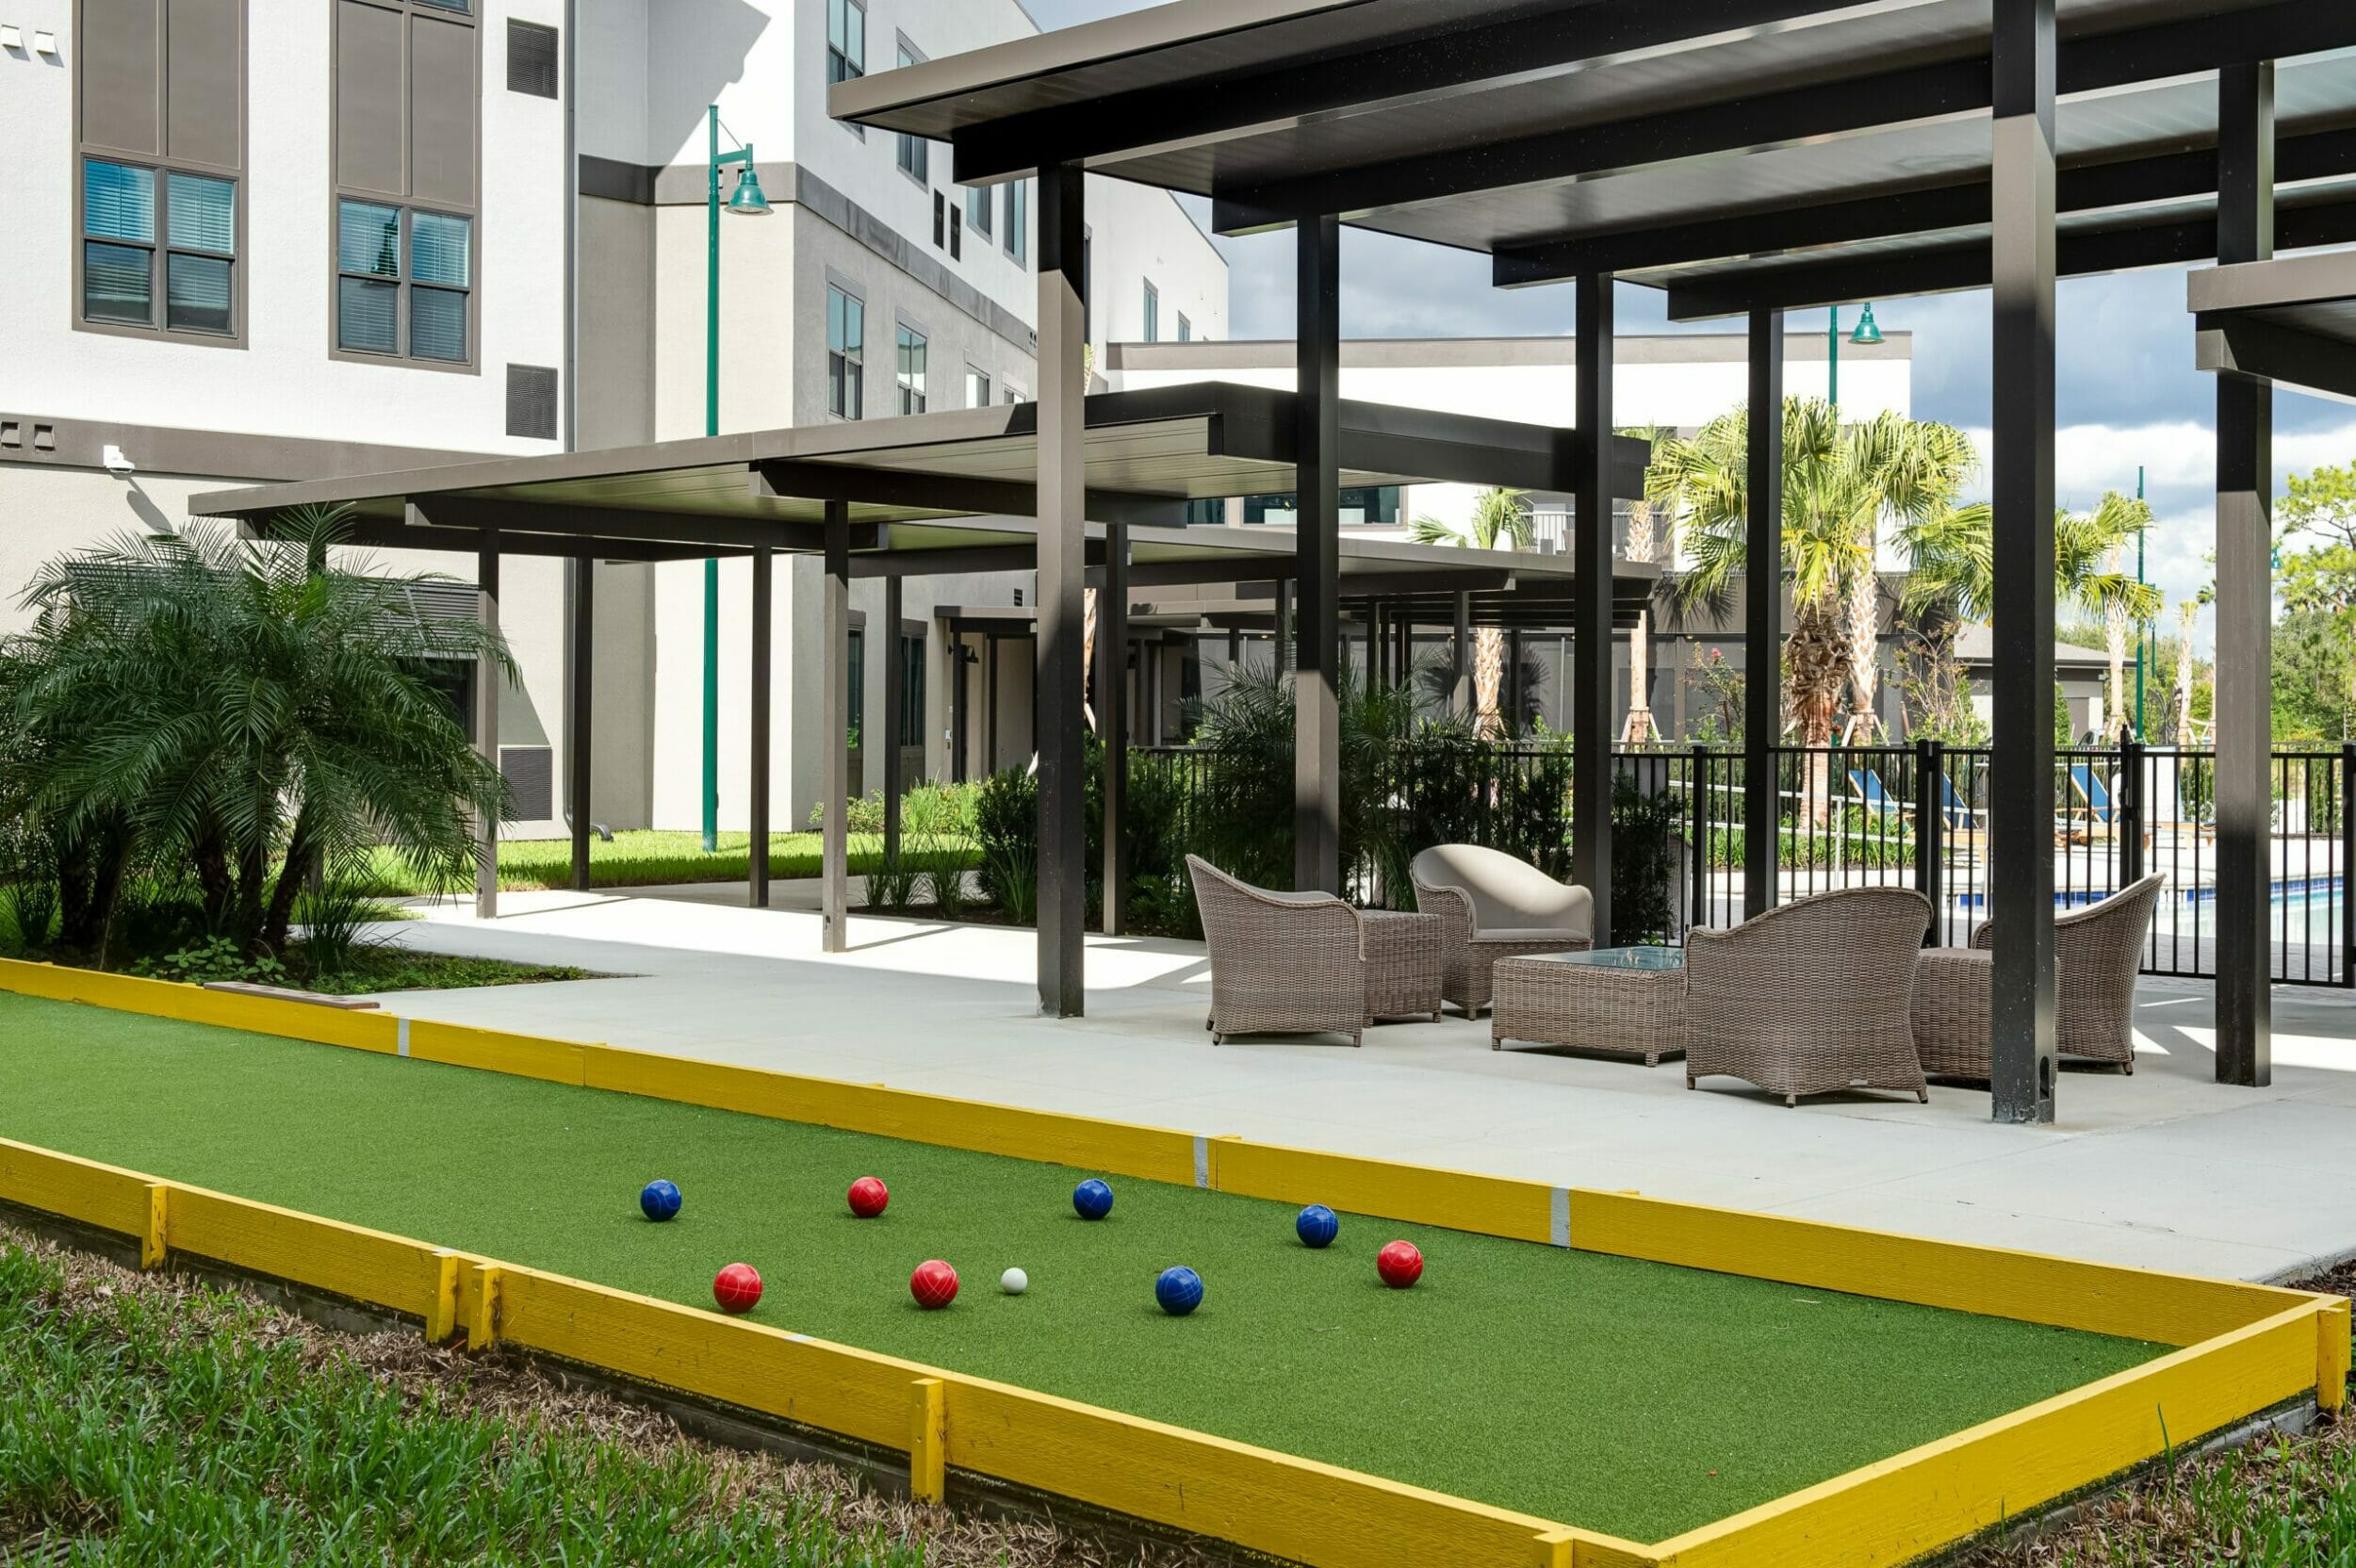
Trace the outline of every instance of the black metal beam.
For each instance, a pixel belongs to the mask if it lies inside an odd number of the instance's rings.
[[[1668,286],[1667,316],[1680,321],[1714,318],[1763,308],[1799,309],[1867,299],[1885,299],[1989,286],[1994,276],[1989,240],[1935,242],[1916,249],[1803,265],[1760,267]],[[2066,277],[2200,262],[2218,255],[2215,218],[2168,214],[2059,237],[2056,253],[2057,274]],[[2278,236],[2282,249],[2299,249],[2356,242],[2356,197],[2327,189],[2285,194],[2279,203]]]
[[[2271,1079],[2269,895],[2271,855],[2272,387],[2266,380],[2222,372],[2217,378],[2217,633],[2215,684],[2217,909],[2216,1077],[2219,1083],[2264,1087]],[[2219,176],[2217,258],[2225,266],[2270,259],[2275,250],[2274,66],[2266,63],[2228,67],[2218,73]]]
[[[806,460],[769,460],[752,464],[752,492],[760,498],[813,500],[842,499],[860,504],[931,509],[946,513],[1029,517],[1038,515],[1038,487],[1021,482]],[[1176,526],[1184,524],[1186,498],[1106,490],[1087,490],[1087,518],[1099,521],[1121,521]]]
[[[1614,517],[1608,449],[1599,443],[1573,492],[1573,555],[1579,571],[1573,602],[1574,647],[1571,703],[1574,759],[1572,852],[1574,880],[1591,890],[1595,947],[1609,946],[1612,933],[1612,657]],[[1613,280],[1608,275],[1586,275],[1576,281],[1574,343],[1577,419],[1581,430],[1605,433],[1613,429]]]
[[[1039,769],[1038,890],[1038,980],[1042,1013],[1076,1018],[1085,1012],[1086,760],[1082,716],[1086,519],[1084,340],[1084,178],[1079,164],[1042,166],[1038,174],[1038,486],[1036,700]]]
[[[1868,132],[1990,109],[1995,100],[1992,56],[1977,55],[1877,72],[1823,80],[1775,92],[1345,167],[1305,172],[1276,181],[1215,190],[1214,229],[1233,233],[1281,217],[1333,210],[1348,216],[1385,211],[1477,192]],[[2082,92],[2356,44],[2356,8],[2283,0],[2267,8],[2074,36],[2057,56],[2058,91]]]
[[[838,954],[847,948],[847,887],[849,569],[851,527],[847,501],[826,502],[826,544],[822,598],[822,693],[818,707],[823,820],[822,866],[823,949]]]
[[[880,551],[853,557],[851,570],[854,580],[944,575],[968,575],[1033,570],[1038,554],[1035,544],[1024,544],[961,546],[934,549]],[[1090,541],[1091,560],[1099,550],[1097,543]]]
[[[2196,362],[2199,368],[2266,380],[2356,400],[2356,344],[2274,322],[2228,312],[2196,318]]]
[[[568,694],[566,786],[572,887],[578,892],[591,890],[590,842],[593,822],[592,794],[595,631],[595,558],[581,555],[567,564],[570,596],[570,643],[567,658],[570,678]]]
[[[1309,171],[1262,185],[1215,191],[1213,229],[1227,234],[1240,213],[1297,215],[1320,208],[1354,215],[1391,211],[1475,192],[1595,174],[1878,130],[1896,123],[1934,121],[1987,108],[1988,67],[1984,57],[1910,65],[1901,70],[1573,127],[1436,150],[1330,171]]]
[[[2055,0],[1994,0],[1996,97],[1992,141],[1994,220],[1993,380],[2005,393],[1995,403],[1990,471],[1995,576],[1992,626],[1994,714],[1988,813],[2001,833],[1989,883],[1994,927],[1990,1021],[1992,1115],[1998,1122],[2051,1122],[2054,1115],[2053,866],[2049,835],[2053,810],[2053,741],[2056,248],[2054,235]]]
[[[1781,723],[1782,567],[1781,553],[1785,329],[1782,311],[1762,309],[1749,315],[1744,618],[1744,915],[1752,919],[1775,906],[1779,806],[1774,754]]]
[[[487,538],[499,534],[501,555],[571,560],[582,550],[584,540],[553,534],[525,533],[504,536],[499,529],[448,528],[427,525],[407,507],[402,520],[361,516],[351,520],[345,543],[363,547],[412,549],[479,556]],[[598,539],[589,542],[597,560],[650,563],[744,554],[741,549],[630,540]],[[276,536],[274,525],[257,522],[254,533],[263,539]]]
[[[1501,250],[1493,258],[1494,284],[1504,288],[1558,282],[1598,268],[1628,271],[1728,257],[1759,255],[1837,243],[1915,235],[1984,225],[1990,220],[1993,201],[1986,179],[1807,205],[1783,204],[1758,211]],[[2216,192],[2217,159],[2214,148],[2192,148],[2063,168],[2057,178],[2057,211],[2068,213],[2178,200]],[[2356,128],[2336,128],[2283,139],[2280,151],[2279,178],[2296,182],[2356,172]]]
[[[768,851],[772,815],[771,745],[774,621],[774,556],[764,547],[755,550],[750,564],[751,575],[748,759],[748,903],[753,909],[769,907],[772,872]]]
[[[697,559],[712,553],[705,546],[743,551],[764,546],[790,550],[817,550],[824,547],[824,526],[787,519],[687,516],[663,512],[518,500],[509,498],[433,494],[409,498],[408,506],[415,526],[433,529],[496,529],[506,534],[548,537],[562,541],[564,553],[605,549],[609,541],[695,546]],[[875,524],[861,525],[853,547],[874,547]]]
[[[1295,889],[1342,892],[1340,855],[1340,731],[1337,686],[1340,643],[1338,617],[1340,423],[1339,224],[1332,216],[1306,220],[1297,226],[1296,573],[1295,702]]]
[[[1121,935],[1125,927],[1127,890],[1125,808],[1129,742],[1128,672],[1130,584],[1129,578],[1129,545],[1124,526],[1108,524],[1101,585],[1097,590],[1098,616],[1094,708],[1104,752],[1102,851],[1104,856],[1102,910],[1104,934]]]
[[[1139,127],[1151,127],[1157,145],[1214,140],[1294,125],[1304,116],[1410,97],[1418,102],[1492,85],[1501,75],[1521,81],[1575,74],[1599,58],[1842,8],[1854,0],[1690,0],[1672,8],[1652,0],[1584,0],[1476,26],[1454,25],[1387,37],[1379,44],[1214,81],[1191,78],[1007,118],[954,139],[955,176],[961,183],[985,183],[1023,172],[1053,158],[1093,160],[1134,148]]]

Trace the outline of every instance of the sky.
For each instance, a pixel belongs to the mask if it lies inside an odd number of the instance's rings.
[[[2156,524],[2148,537],[2148,574],[2173,605],[2210,580],[2214,521],[2214,379],[2196,369],[2183,269],[2063,281],[2057,298],[2057,492],[2063,506],[2088,509],[2109,489],[2133,494],[2140,465]],[[1507,291],[1491,287],[1486,258],[1405,239],[1345,229],[1341,265],[1343,334],[1350,337],[1527,335],[1567,334],[1573,306],[1569,286]],[[1986,454],[1992,400],[1989,295],[1983,291],[1875,302],[1881,328],[1913,334],[1913,414],[1961,426]],[[1230,263],[1229,335],[1236,338],[1287,338],[1293,327],[1291,236],[1278,233],[1216,242]],[[2276,392],[2277,481],[2328,464],[2356,464],[2356,408],[2286,391]],[[1150,0],[1023,0],[1042,27],[1054,28],[1145,8]],[[1661,292],[1623,284],[1616,296],[1617,330],[1624,335],[1687,330],[1665,320]],[[1207,203],[1191,207],[1207,229]],[[1722,321],[1691,330],[1726,330]]]

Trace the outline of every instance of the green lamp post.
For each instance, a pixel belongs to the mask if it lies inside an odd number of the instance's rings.
[[[1828,404],[1837,411],[1839,400],[1838,382],[1839,351],[1841,341],[1840,306],[1829,308],[1828,337]],[[1884,341],[1870,302],[1863,305],[1861,318],[1848,341],[1858,346],[1874,346]]]
[[[721,124],[716,105],[708,109],[708,287],[707,296],[706,435],[719,434],[720,275],[720,178],[723,166],[737,165],[739,175],[724,209],[738,216],[763,217],[773,211],[761,188],[751,144],[725,154],[720,150]],[[719,572],[717,559],[708,559],[704,568],[701,793],[701,845],[707,854],[716,851],[718,807]]]

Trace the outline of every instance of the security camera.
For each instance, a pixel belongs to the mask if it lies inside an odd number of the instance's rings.
[[[136,466],[118,444],[106,444],[102,449],[102,464],[108,472],[120,476],[126,476],[136,471]]]

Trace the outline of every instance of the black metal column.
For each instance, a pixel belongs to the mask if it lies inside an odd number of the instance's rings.
[[[586,891],[591,888],[590,858],[593,820],[592,795],[595,621],[595,558],[581,555],[567,563],[571,590],[570,644],[568,659],[572,677],[568,693],[566,784],[570,839],[571,884],[575,890]]]
[[[849,504],[843,501],[826,502],[822,629],[822,693],[819,706],[823,812],[822,874],[823,950],[838,954],[847,947],[847,842],[849,639]]]
[[[875,644],[885,656],[884,709],[882,731],[882,852],[887,860],[896,860],[902,844],[902,797],[906,790],[900,738],[904,730],[907,695],[900,649],[904,580],[896,576],[886,579],[884,589],[883,632]]]
[[[1274,599],[1274,618],[1271,647],[1272,671],[1280,675],[1293,669],[1294,589],[1290,580],[1278,582]]]
[[[2271,866],[2271,565],[2272,383],[2223,370],[2217,376],[2217,595],[2215,698],[2217,956],[2216,1077],[2219,1083],[2264,1087],[2271,1079],[2269,912]],[[2224,67],[2218,76],[2218,261],[2229,264],[2270,259],[2274,249],[2275,76],[2272,62]]]
[[[966,651],[962,635],[954,623],[946,623],[949,662],[949,691],[951,702],[952,782],[964,783],[968,776],[968,712]]]
[[[501,766],[499,738],[499,699],[505,675],[495,661],[478,659],[475,670],[476,740],[478,752],[494,769]],[[498,633],[500,622],[500,551],[498,532],[485,531],[478,559],[477,617],[487,632]],[[476,914],[482,920],[497,919],[499,893],[497,859],[499,824],[496,817],[478,823]]]
[[[1609,456],[1612,438],[1612,278],[1607,273],[1578,277],[1575,286],[1576,417],[1583,452],[1574,492],[1574,560],[1577,573],[1573,614],[1574,650],[1571,700],[1574,767],[1572,842],[1573,879],[1592,892],[1595,947],[1611,945],[1612,732],[1613,511]]]
[[[1338,617],[1338,452],[1339,347],[1338,220],[1328,216],[1297,223],[1297,372],[1296,464],[1298,620],[1295,635],[1295,889],[1340,892],[1340,735],[1337,684],[1340,646]]]
[[[1776,906],[1778,808],[1775,749],[1781,724],[1782,564],[1781,550],[1785,326],[1782,310],[1754,310],[1749,315],[1744,628],[1744,918],[1755,918]]]
[[[1469,593],[1460,592],[1454,596],[1450,665],[1449,710],[1452,716],[1461,719],[1469,714],[1471,708],[1471,600]]]
[[[770,897],[771,754],[774,616],[774,566],[772,547],[755,547],[751,559],[748,756],[748,905],[755,908],[767,908]]]
[[[1127,877],[1126,873],[1125,806],[1130,723],[1128,694],[1129,541],[1125,525],[1107,524],[1104,580],[1098,593],[1097,690],[1096,714],[1104,747],[1103,812],[1103,930],[1107,935],[1120,935],[1125,926]]]
[[[1993,728],[1988,813],[1999,834],[1989,900],[1995,927],[1991,1002],[1992,1115],[2002,1122],[2050,1122],[2054,1117],[2053,860],[2047,829],[2053,818],[2053,692],[2055,169],[2053,130],[2056,61],[2054,0],[1995,0],[1993,37],[1993,380],[1997,387],[1991,460],[1993,593]]]
[[[1085,547],[1084,180],[1079,164],[1045,166],[1039,172],[1037,697],[1039,777],[1038,893],[1038,979],[1042,1013],[1075,1018],[1085,1012],[1086,758],[1083,717]]]

